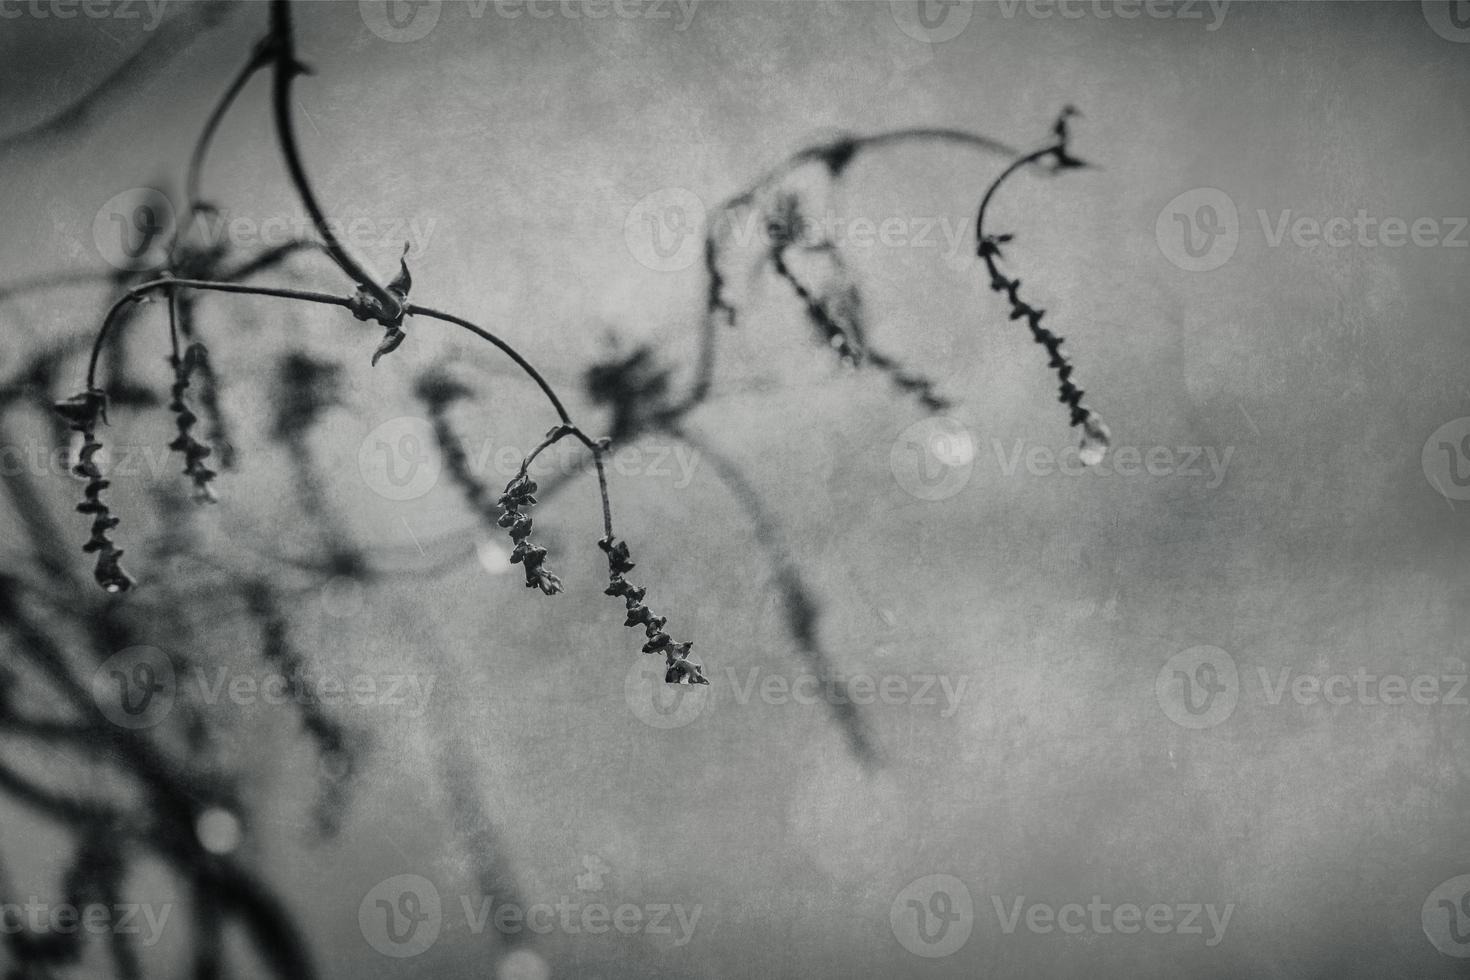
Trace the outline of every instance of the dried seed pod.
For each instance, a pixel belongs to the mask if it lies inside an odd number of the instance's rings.
[[[136,583],[119,563],[123,553],[107,535],[120,524],[101,497],[101,492],[110,486],[95,458],[103,446],[94,433],[98,422],[106,424],[107,395],[101,389],[90,388],[86,391],[56,403],[54,407],[72,430],[81,434],[83,440],[73,472],[87,481],[82,502],[77,505],[76,511],[93,516],[89,539],[82,547],[83,552],[98,554],[93,577],[105,591],[115,594],[127,591]]]
[[[628,610],[624,625],[630,628],[644,627],[647,638],[641,652],[653,654],[664,653],[666,662],[666,683],[708,684],[701,666],[687,659],[692,646],[690,641],[676,642],[663,630],[668,620],[664,617],[654,615],[648,607],[642,604],[647,589],[631,585],[623,576],[625,572],[633,568],[628,547],[625,542],[612,538],[603,538],[598,542],[601,549],[607,554],[609,563],[609,585],[604,591],[608,596],[623,596]]]

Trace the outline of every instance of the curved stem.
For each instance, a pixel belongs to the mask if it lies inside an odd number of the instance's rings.
[[[250,59],[235,77],[210,114],[191,153],[186,176],[186,191],[187,213],[192,216],[200,208],[200,189],[203,166],[214,136],[220,124],[251,77],[270,62],[269,48],[267,41],[262,41],[256,48]]]
[[[530,466],[543,451],[568,436],[573,436],[583,443],[591,452],[598,477],[604,529],[606,539],[612,541],[613,534],[608,483],[602,458],[603,447],[596,441],[591,439],[577,427],[569,423],[565,423],[551,431],[546,438],[525,457],[518,472],[520,477],[526,476]]]
[[[799,167],[814,162],[825,163],[835,179],[863,150],[878,150],[919,142],[949,143],[1012,157],[1018,152],[1006,144],[986,136],[960,129],[932,126],[903,128],[862,136],[844,136],[800,150],[760,176],[744,189],[728,197],[715,209],[716,221],[722,222],[730,211],[750,206],[762,190],[776,183]],[[719,266],[721,247],[716,226],[712,224],[706,231],[704,262],[707,285],[706,307],[701,328],[697,363],[689,389],[671,414],[682,415],[706,400],[712,387],[717,341],[717,322],[722,315],[732,324],[737,311],[723,299],[724,279]]]
[[[837,172],[843,169],[855,155],[866,149],[880,149],[915,142],[948,142],[1011,157],[1018,151],[1006,144],[988,137],[962,130],[943,127],[909,127],[864,136],[842,137],[800,150],[763,174],[743,190],[726,199],[716,210],[723,211],[749,203],[761,189],[776,182],[800,166],[815,161],[824,161]]]
[[[415,304],[408,304],[403,311],[409,316],[422,316],[451,323],[471,332],[497,347],[509,357],[538,385],[554,408],[563,425],[572,425],[571,418],[552,387],[532,365],[510,345],[495,335],[471,322],[455,315]]]
[[[351,307],[351,300],[333,295],[311,291],[277,287],[256,286],[238,283],[173,278],[164,277],[139,284],[128,289],[109,309],[93,345],[87,370],[86,383],[88,389],[95,389],[95,378],[98,359],[109,332],[123,311],[152,291],[168,287],[173,287],[253,295],[261,295],[346,307]]]
[[[394,318],[403,310],[403,303],[376,280],[346,249],[336,237],[307,177],[300,153],[292,119],[290,96],[293,79],[305,69],[295,58],[288,0],[275,0],[271,9],[272,37],[267,49],[274,60],[272,96],[273,112],[278,139],[291,180],[327,250],[339,266],[355,283],[366,291]]]
[[[989,186],[982,198],[977,214],[976,230],[978,242],[984,242],[983,224],[990,201],[1003,182],[1018,170],[1050,155],[1055,155],[1064,144],[1057,143],[1050,145],[1019,158],[1006,167]]]
[[[990,289],[1006,296],[1011,309],[1009,320],[1024,319],[1034,341],[1046,351],[1059,383],[1059,400],[1069,410],[1069,426],[1083,428],[1083,462],[1088,465],[1101,461],[1110,441],[1108,429],[1096,412],[1083,403],[1084,391],[1073,381],[1074,367],[1062,349],[1063,339],[1041,324],[1045,311],[1030,305],[1019,296],[1020,280],[1010,278],[1001,272],[997,261],[1001,254],[1001,246],[1010,236],[990,237],[984,231],[984,221],[989,204],[1004,181],[1021,168],[1047,157],[1054,157],[1059,168],[1082,166],[1082,162],[1068,155],[1066,120],[1072,109],[1063,112],[1056,125],[1057,139],[1052,143],[1014,161],[989,186],[981,200],[976,219],[977,253],[983,261],[990,276]]]

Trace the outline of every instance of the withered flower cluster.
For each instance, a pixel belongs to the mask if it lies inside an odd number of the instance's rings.
[[[196,499],[206,502],[216,502],[217,498],[210,484],[217,474],[203,463],[212,453],[211,447],[195,438],[190,431],[199,419],[187,403],[185,396],[192,374],[208,363],[208,351],[202,342],[194,342],[187,347],[182,356],[175,354],[168,359],[176,377],[171,388],[170,410],[175,413],[178,435],[168,447],[183,454],[185,461],[184,475],[189,476],[195,487]]]
[[[54,407],[72,430],[81,434],[82,441],[73,473],[87,481],[84,491],[84,500],[75,507],[79,513],[92,515],[93,521],[89,540],[83,546],[84,553],[97,553],[94,578],[105,591],[116,594],[126,591],[136,583],[119,564],[123,553],[107,535],[120,523],[101,498],[101,493],[110,486],[95,458],[103,447],[95,432],[98,423],[107,424],[105,393],[99,389],[90,388],[81,393],[58,402]]]
[[[643,603],[647,588],[632,585],[624,576],[635,567],[626,542],[606,537],[599,540],[599,546],[608,555],[610,584],[604,591],[606,595],[624,597],[627,609],[625,625],[630,628],[645,627],[647,641],[641,651],[651,654],[662,653],[666,656],[666,683],[702,685],[709,683],[698,663],[689,659],[693,641],[675,641],[664,629],[667,619],[656,615]]]
[[[508,484],[498,502],[503,512],[498,521],[499,525],[508,529],[515,546],[510,559],[512,563],[522,564],[526,577],[527,588],[539,587],[547,596],[563,592],[561,580],[544,565],[548,550],[529,541],[533,520],[527,512],[536,501],[534,495],[538,485],[523,471]]]

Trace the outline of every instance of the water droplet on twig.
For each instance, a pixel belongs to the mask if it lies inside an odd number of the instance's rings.
[[[1096,414],[1092,413],[1082,422],[1083,434],[1079,449],[1079,456],[1082,463],[1088,466],[1096,466],[1102,462],[1110,446],[1110,434],[1108,428]]]

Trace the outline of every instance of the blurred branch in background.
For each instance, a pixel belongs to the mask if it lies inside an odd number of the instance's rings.
[[[58,113],[16,132],[0,136],[0,157],[34,149],[52,150],[55,140],[81,135],[93,120],[107,112],[113,111],[140,88],[144,81],[163,69],[171,60],[188,49],[202,33],[213,29],[235,13],[237,6],[229,3],[208,2],[177,5],[131,54],[92,88],[74,100]]]

